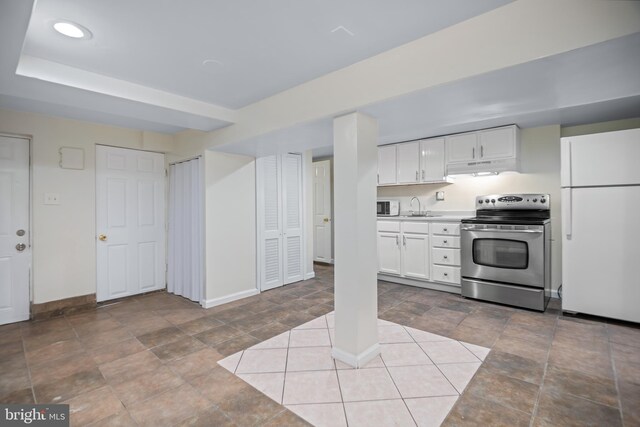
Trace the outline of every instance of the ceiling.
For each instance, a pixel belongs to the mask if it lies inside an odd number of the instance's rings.
[[[173,133],[187,129],[211,131],[237,122],[242,107],[511,2],[513,0],[349,0],[284,0],[258,1],[186,0],[179,2],[167,0],[106,1],[94,0],[0,0],[0,108],[28,111],[150,131]],[[382,144],[514,123],[524,127],[552,124],[570,125],[640,116],[640,32],[636,34],[405,95],[358,109],[378,119]],[[256,156],[292,150],[313,149],[316,157],[332,154],[332,116],[216,149]],[[55,19],[71,20],[91,29],[92,39],[71,40],[53,31],[52,24]]]
[[[555,124],[573,125],[628,118],[640,116],[640,32],[632,35],[446,84],[379,103],[362,107],[358,110],[377,119],[379,126],[379,145],[517,123],[522,128]],[[218,148],[225,151],[256,156],[261,156],[279,152],[312,149],[315,158],[333,155],[332,117],[327,118]]]
[[[44,0],[15,2],[2,0],[0,18],[0,46],[2,54],[0,69],[0,107],[4,107],[169,133],[185,129],[212,130],[235,123],[237,109],[295,86],[509,3],[514,0],[403,0],[394,2],[386,0],[272,0],[268,1],[242,0],[135,0]],[[87,40],[70,39],[55,32],[51,25],[58,19],[73,21],[89,29],[93,36]]]

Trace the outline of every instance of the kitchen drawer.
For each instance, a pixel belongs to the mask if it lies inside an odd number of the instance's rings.
[[[412,233],[429,234],[429,223],[425,222],[404,222],[402,226],[404,233]]]
[[[460,268],[456,267],[438,266],[434,265],[432,268],[432,280],[436,281],[449,283],[453,284],[460,285]]]
[[[453,248],[460,248],[460,237],[440,236],[433,236],[431,240],[432,240],[432,247]]]
[[[383,232],[400,232],[400,221],[377,221],[377,230]]]
[[[455,266],[460,266],[460,249],[434,248],[432,250],[432,262],[435,264],[441,264]]]
[[[431,224],[431,230],[433,234],[450,235],[460,236],[460,223],[435,223],[435,222]]]

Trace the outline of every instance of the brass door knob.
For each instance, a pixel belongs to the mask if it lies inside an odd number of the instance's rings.
[[[107,236],[104,234],[100,234],[99,233],[98,238],[101,241],[105,241],[107,240]]]

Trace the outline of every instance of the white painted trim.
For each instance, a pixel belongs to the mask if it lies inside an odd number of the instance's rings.
[[[315,276],[315,272],[309,272],[311,273],[306,273],[304,277],[304,280],[308,280],[314,278]]]
[[[251,289],[249,290],[241,291],[236,293],[225,296],[207,300],[201,300],[200,305],[205,309],[228,303],[234,301],[256,295],[260,293],[258,289]]]
[[[560,299],[558,292],[558,290],[556,289],[551,291],[551,298],[558,299]]]
[[[367,363],[380,354],[381,351],[379,343],[376,343],[364,351],[357,355],[349,353],[334,346],[332,349],[332,357],[345,363],[352,367],[359,368],[364,367]]]

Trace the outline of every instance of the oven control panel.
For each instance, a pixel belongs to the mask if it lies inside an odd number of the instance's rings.
[[[497,194],[492,195],[476,196],[476,209],[503,209],[514,210],[518,209],[537,210],[550,210],[550,205],[549,194]]]

